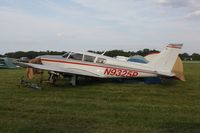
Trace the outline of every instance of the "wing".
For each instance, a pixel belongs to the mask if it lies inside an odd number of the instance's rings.
[[[65,69],[57,67],[46,65],[41,64],[25,63],[21,62],[17,62],[16,64],[22,67],[29,67],[43,70],[52,71],[64,73],[66,73],[80,75],[86,76],[97,77],[102,77],[102,75],[98,75],[98,74],[87,71],[80,69],[71,68]]]

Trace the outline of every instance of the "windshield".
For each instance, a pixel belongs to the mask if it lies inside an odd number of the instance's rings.
[[[63,58],[67,58],[68,57],[70,52],[68,52],[64,54],[63,57]]]
[[[83,55],[84,54],[75,53],[71,53],[68,59],[78,60],[82,61]]]

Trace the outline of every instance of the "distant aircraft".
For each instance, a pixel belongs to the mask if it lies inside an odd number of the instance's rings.
[[[9,69],[17,68],[15,64],[13,64],[14,59],[5,57],[6,58],[0,58],[0,68],[4,68]]]
[[[62,75],[67,75],[72,77],[70,83],[76,86],[77,76],[82,76],[102,78],[121,78],[128,79],[132,78],[157,77],[176,77],[181,80],[184,80],[183,70],[174,69],[176,63],[183,44],[168,44],[163,51],[146,64],[137,62],[129,62],[125,60],[121,60],[103,55],[87,52],[69,52],[61,56],[44,55],[42,56],[36,57],[32,63],[17,62],[17,64],[21,66],[38,69],[50,71],[53,76]]]

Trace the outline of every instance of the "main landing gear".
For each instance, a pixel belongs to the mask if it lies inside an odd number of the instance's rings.
[[[48,72],[49,76],[48,81],[54,84],[55,84],[55,82],[59,80],[61,75],[65,78],[66,78],[66,77],[70,79],[69,83],[71,84],[69,85],[76,86],[77,84],[77,80],[78,76],[74,74],[72,75],[64,75],[61,73],[56,72],[52,71],[50,71]]]
[[[48,81],[54,84],[55,84],[55,83],[58,79],[59,81],[60,75],[61,74],[53,71],[50,71],[48,72],[49,76]]]

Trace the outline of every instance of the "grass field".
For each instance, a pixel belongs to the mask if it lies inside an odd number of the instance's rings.
[[[109,82],[88,84],[80,85],[76,87],[72,87],[63,81],[58,86],[48,85],[43,85],[43,90],[40,91],[27,88],[18,88],[19,80],[21,76],[25,73],[24,69],[9,70],[3,69],[0,70],[0,132],[34,133],[41,132],[67,132],[71,133],[75,132],[86,133],[95,133],[102,132],[111,133],[150,132],[164,132],[185,133],[200,132],[200,64],[184,64],[185,74],[187,82],[175,81],[161,85],[148,85],[141,83],[113,83]]]

